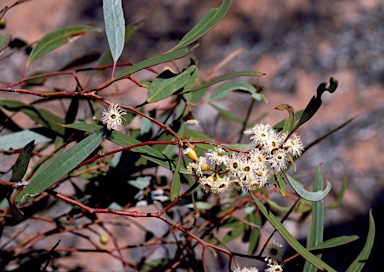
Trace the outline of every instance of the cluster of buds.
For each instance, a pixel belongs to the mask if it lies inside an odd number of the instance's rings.
[[[221,148],[212,149],[207,151],[204,156],[198,157],[192,147],[189,147],[183,152],[194,161],[187,166],[188,170],[198,177],[198,181],[204,191],[219,194],[231,187],[249,191],[257,189],[268,184],[271,170],[282,170],[287,168],[289,162],[293,162],[293,157],[299,157],[304,149],[303,145],[298,136],[294,133],[290,135],[287,133],[277,133],[271,126],[260,124],[243,132],[251,137],[250,138],[256,146],[247,152],[235,152],[229,153]]]

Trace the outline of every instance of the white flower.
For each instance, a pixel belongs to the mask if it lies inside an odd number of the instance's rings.
[[[267,246],[262,256],[265,257],[265,261],[270,261],[268,262],[278,263],[282,261],[283,255],[283,250],[282,247],[284,246],[274,240],[272,243]],[[271,270],[274,271],[276,270]]]
[[[245,159],[245,155],[242,153],[234,153],[230,156],[229,156],[225,163],[230,172],[233,177],[240,177],[240,172],[242,169]]]
[[[284,169],[287,167],[288,159],[289,161],[288,155],[286,150],[282,149],[277,149],[279,150],[275,150],[269,160],[270,163],[272,167],[277,169],[279,170]]]
[[[200,186],[203,188],[201,189],[207,193],[209,193],[211,191],[213,184],[213,178],[211,177],[201,177],[199,180]]]
[[[104,110],[102,114],[102,119],[103,124],[106,124],[109,130],[114,129],[116,130],[118,127],[122,125],[122,121],[123,119],[126,120],[121,116],[126,114],[125,110],[121,109],[118,104],[115,105],[111,104],[108,108],[108,110]]]
[[[266,167],[267,159],[268,156],[263,151],[256,148],[253,148],[250,152],[250,159],[256,168],[262,168]]]
[[[268,172],[270,172],[268,168],[260,168],[256,171],[257,179],[258,183],[259,181],[259,187],[261,187],[267,185],[269,181],[270,173]]]
[[[208,166],[206,162],[206,158],[204,157],[200,157],[199,156],[198,161],[189,163],[187,167],[188,171],[190,171],[197,175],[198,176],[202,177],[203,175],[203,171],[212,170],[211,167]]]
[[[215,148],[207,151],[206,156],[211,162],[217,165],[221,165],[221,163],[226,163],[227,159],[228,161],[228,157],[225,153],[225,150],[221,148]]]
[[[293,133],[288,140],[284,143],[283,147],[294,156],[300,156],[303,151],[304,151],[304,147],[300,139],[301,138],[294,133]]]
[[[216,179],[213,183],[212,185],[211,192],[216,193],[214,194],[219,194],[224,192],[229,189],[230,182],[227,176],[223,177],[225,178],[220,178],[218,174],[216,174]]]
[[[282,266],[281,265],[276,263],[271,263],[271,261],[268,265],[268,268],[263,271],[268,272],[282,272],[283,270]]]
[[[260,124],[256,125],[252,128],[243,132],[246,134],[250,134],[251,136],[251,140],[256,144],[265,144],[270,138],[274,138],[276,134],[274,130],[272,129],[270,125],[267,125]]]

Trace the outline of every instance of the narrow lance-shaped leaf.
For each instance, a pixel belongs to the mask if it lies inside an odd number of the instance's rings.
[[[54,31],[45,35],[36,45],[32,50],[29,57],[27,64],[28,65],[33,61],[41,57],[47,53],[69,42],[74,38],[84,35],[88,31],[100,31],[99,28],[92,26],[80,25],[78,26],[73,26],[68,28],[60,29]]]
[[[111,51],[112,50],[108,49],[102,55],[97,65],[97,66],[101,66],[109,64],[113,59],[112,56]],[[124,35],[124,45],[125,45],[132,35],[136,32],[137,28],[137,24],[133,24],[135,23],[131,24],[130,24],[126,27]],[[95,70],[94,72],[95,74],[100,72],[100,70]]]
[[[124,15],[122,7],[122,0],[104,0],[103,3],[104,20],[108,42],[114,62],[116,63],[122,52],[124,45],[124,40],[125,24]]]
[[[159,101],[168,97],[186,85],[191,75],[195,68],[195,66],[193,65],[181,73],[176,76],[169,78],[163,79],[165,78],[155,78],[152,82],[149,87],[147,98],[147,102],[151,102],[150,103]]]
[[[218,83],[223,81],[229,79],[240,76],[260,76],[264,75],[263,73],[255,71],[249,70],[243,70],[245,71],[240,71],[227,74],[217,77],[207,82],[202,83],[202,84],[195,87],[191,90],[189,91],[191,92],[195,92],[199,90],[204,89]]]
[[[179,172],[180,164],[180,160],[178,160],[178,162],[176,166],[176,168],[174,172],[173,177],[171,184],[171,201],[175,200],[179,195],[180,189],[180,176]]]
[[[309,232],[307,239],[307,248],[314,247],[323,242],[324,217],[324,200],[319,200],[321,201],[316,201],[312,203],[312,214]],[[316,172],[314,184],[314,192],[319,191],[322,189],[323,180],[321,171],[321,167],[319,166]],[[306,262],[304,267],[304,271],[312,272],[316,272],[318,270],[308,262]],[[321,254],[317,254],[316,256],[321,259]]]
[[[143,157],[160,165],[173,171],[175,170],[176,164],[173,160],[168,158],[163,154],[155,149],[149,146],[140,146],[131,149],[132,151],[140,153]],[[121,146],[130,146],[142,143],[136,139],[117,131],[113,130],[111,135],[107,135],[107,139]],[[76,129],[89,132],[94,133],[98,131],[104,127],[102,126],[91,124],[71,124],[69,125],[65,125],[65,127]],[[180,173],[189,174],[191,173],[182,166],[180,166]]]
[[[64,124],[65,120],[44,109],[39,108],[14,100],[0,100],[0,106],[4,107],[5,109],[10,111],[15,112],[21,111],[29,117],[34,121],[46,127],[47,127],[61,135],[65,134],[64,133],[64,128],[59,125]]]
[[[313,247],[310,247],[309,250],[314,251],[314,250],[318,250],[332,248],[339,246],[355,241],[359,239],[359,237],[355,235],[350,235],[352,236],[342,236],[330,239],[323,242]]]
[[[326,196],[329,192],[331,189],[331,184],[328,180],[327,183],[326,188],[322,191],[312,192],[306,191],[303,186],[303,184],[296,180],[285,172],[284,173],[284,174],[291,185],[298,195],[307,200],[312,201],[319,201],[326,197]]]
[[[375,237],[375,222],[372,214],[372,210],[370,210],[369,215],[369,229],[367,239],[365,245],[363,249],[354,261],[349,267],[346,272],[358,272],[362,270],[370,254],[371,250],[372,249]]]
[[[210,100],[210,101],[226,97],[230,91],[235,91],[239,90],[247,92],[249,92],[252,96],[254,98],[257,100],[261,100],[261,96],[256,92],[256,88],[248,83],[244,82],[231,82],[226,84],[225,84],[218,89],[208,100]]]
[[[284,197],[286,196],[286,187],[284,181],[279,172],[274,169],[274,176],[276,183],[276,187],[277,187],[279,191],[283,198]]]
[[[25,146],[20,154],[17,159],[12,171],[12,175],[10,179],[11,182],[17,182],[21,181],[25,174],[27,170],[28,166],[31,156],[34,146],[34,140],[30,142]]]
[[[11,36],[9,35],[1,35],[0,38],[0,56],[4,53],[11,39]]]
[[[171,51],[173,51],[188,45],[195,41],[206,33],[214,27],[224,16],[227,12],[232,2],[231,0],[224,0],[222,5],[218,8],[215,8],[208,11],[204,16],[182,39]]]
[[[25,195],[35,195],[40,193],[58,181],[62,178],[72,170],[85,159],[100,145],[104,138],[104,134],[102,130],[98,132],[93,134],[84,139],[74,146],[61,156],[53,163],[50,164],[44,172],[40,172],[38,175],[31,177],[31,183],[25,187],[17,197],[16,201],[21,201]]]
[[[254,254],[257,248],[259,242],[260,234],[261,233],[260,228],[252,227],[251,233],[250,236],[248,252],[249,255]],[[250,221],[256,226],[261,226],[262,224],[262,219],[260,214],[259,211],[254,211],[256,212],[252,212],[249,216]]]
[[[36,144],[47,142],[51,141],[51,139],[39,134],[29,130],[25,130],[21,131],[6,135],[0,137],[0,150],[9,150],[10,148],[15,149],[20,149],[33,140]]]
[[[181,49],[170,52],[157,56],[144,60],[140,62],[125,70],[115,77],[115,79],[111,82],[115,81],[132,74],[143,69],[157,65],[163,63],[169,62],[173,60],[181,58],[187,55],[191,52],[196,48],[197,48],[197,45],[189,49]]]
[[[318,258],[302,246],[290,233],[274,215],[265,207],[261,201],[259,201],[251,192],[251,196],[260,210],[267,219],[271,224],[281,235],[289,245],[305,259],[313,265],[322,271],[335,272],[337,271]]]

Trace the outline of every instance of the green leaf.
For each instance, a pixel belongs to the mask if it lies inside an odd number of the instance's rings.
[[[192,89],[191,92],[195,92],[199,90],[204,89],[218,83],[228,79],[240,76],[261,76],[265,74],[258,72],[250,70],[243,70],[245,71],[240,71],[227,74],[220,76],[202,84]]]
[[[207,99],[210,101],[226,97],[230,91],[234,91],[239,90],[245,91],[251,93],[253,97],[257,100],[261,100],[261,96],[255,91],[257,91],[255,87],[248,83],[244,82],[229,82],[231,83],[227,83],[222,86],[210,97]]]
[[[355,235],[350,235],[352,236],[342,236],[330,239],[319,244],[313,247],[311,247],[308,249],[312,251],[316,250],[320,250],[325,249],[332,248],[346,244],[354,241],[359,239],[359,237]]]
[[[185,86],[190,78],[195,68],[194,64],[187,69],[181,73],[176,76],[169,78],[155,78],[151,83],[149,87],[147,98],[147,102],[151,103],[159,101],[166,98],[170,96],[175,92]]]
[[[235,239],[244,233],[244,226],[242,222],[238,222],[238,223],[234,225],[232,229],[225,234],[220,240],[221,243],[225,244]]]
[[[176,169],[176,165],[173,159],[168,158],[160,152],[149,146],[141,146],[130,149],[131,151],[140,153],[143,157],[160,165],[173,171]],[[121,146],[126,147],[142,143],[136,139],[124,134],[117,131],[113,130],[111,134],[106,136],[106,140],[107,139]],[[89,132],[94,133],[98,131],[104,127],[102,126],[91,124],[69,124],[64,126],[66,127],[76,129]],[[182,166],[180,166],[180,173],[189,174],[191,173]]]
[[[317,91],[317,96],[313,96],[309,103],[305,109],[301,117],[293,130],[295,130],[300,126],[306,122],[313,117],[320,107],[322,103],[322,99],[321,98],[322,94],[326,91],[328,91],[332,93],[336,90],[338,83],[332,76],[330,79],[330,83],[329,87],[326,87],[326,83],[321,83],[318,87],[316,93]]]
[[[104,20],[108,42],[114,62],[116,63],[122,52],[124,45],[124,40],[125,24],[124,15],[122,7],[122,0],[104,0],[103,3]]]
[[[264,206],[262,202],[257,199],[251,192],[250,194],[251,196],[260,210],[267,219],[271,224],[281,235],[291,247],[305,259],[313,265],[322,271],[337,272],[327,264],[318,258],[302,246],[290,233],[274,215]]]
[[[214,27],[224,16],[227,12],[231,4],[232,0],[224,0],[222,5],[218,8],[215,8],[208,11],[204,16],[182,39],[171,51],[173,51],[188,45],[195,41],[206,33]]]
[[[50,164],[44,172],[41,172],[31,178],[31,183],[25,187],[17,197],[16,201],[21,201],[25,195],[35,195],[40,193],[58,181],[71,171],[86,158],[100,145],[104,138],[104,133],[100,131],[91,135],[81,141],[77,144],[72,147],[65,153],[61,156],[53,163]]]
[[[180,164],[178,163],[176,167],[176,169],[173,175],[173,178],[171,184],[171,201],[172,201],[179,197],[180,187],[180,175],[178,171],[179,171],[178,167]]]
[[[14,166],[13,165],[12,175],[10,179],[11,182],[17,182],[21,181],[25,174],[27,170],[31,156],[34,146],[34,140],[33,140],[27,144],[23,149],[19,156],[18,157]]]
[[[257,248],[260,236],[260,228],[252,227],[251,228],[251,232],[249,241],[248,254],[249,255],[250,255],[254,254]],[[257,226],[261,226],[262,225],[262,221],[260,213],[257,211],[256,211],[249,214],[249,221],[255,225]]]
[[[275,202],[269,199],[266,199],[266,201],[272,211],[277,212],[285,213],[289,212],[291,208],[289,207],[284,207],[279,205]],[[303,201],[301,201],[300,205],[296,206],[296,207],[293,211],[293,212],[302,213],[300,214],[308,212],[311,210],[311,206],[309,205],[305,205],[301,204],[306,202]]]
[[[183,88],[183,93],[187,92],[193,88],[196,84],[198,80],[198,75],[199,75],[197,67],[195,65],[195,68],[192,73],[191,76],[188,81]]]
[[[0,38],[0,56],[4,53],[11,39],[11,36],[9,35],[1,35]]]
[[[290,122],[290,121],[287,120],[291,118],[292,117],[287,117],[289,118],[284,119],[273,126],[273,129],[278,131],[282,131],[284,127],[287,122],[287,121]],[[301,110],[294,113],[295,120],[300,119],[301,116],[304,111],[305,110]]]
[[[143,69],[157,65],[163,63],[169,62],[173,60],[181,58],[187,55],[193,51],[197,46],[193,46],[192,48],[188,49],[181,49],[163,54],[158,56],[153,57],[140,62],[123,71],[117,76],[115,78],[112,82],[116,81],[122,78],[132,74]]]
[[[326,188],[322,191],[312,192],[306,191],[301,183],[290,176],[285,172],[284,173],[288,180],[291,185],[298,195],[307,200],[312,201],[319,201],[326,197],[326,196],[329,192],[331,189],[331,184],[328,180],[327,183]]]
[[[0,105],[5,109],[10,111],[15,112],[21,111],[29,117],[34,121],[52,130],[61,135],[64,135],[64,128],[58,124],[64,124],[65,120],[44,109],[39,108],[14,100],[0,100]]]
[[[231,112],[221,108],[210,102],[208,102],[208,104],[215,108],[224,119],[230,120],[240,124],[243,125],[244,121],[244,120],[236,116]],[[250,127],[251,126],[250,124],[246,124],[246,127]]]
[[[92,26],[81,25],[77,26],[74,26],[62,29],[59,29],[45,35],[36,45],[32,50],[29,57],[27,64],[28,65],[33,61],[41,57],[47,53],[69,42],[73,39],[83,35],[88,31],[100,31],[99,28]]]
[[[11,148],[15,150],[23,148],[26,145],[30,142],[34,140],[35,144],[43,143],[51,141],[51,139],[39,134],[29,130],[22,130],[24,131],[16,132],[11,134],[5,135],[0,137],[0,150],[7,150],[11,149]]]
[[[282,111],[286,110],[290,116],[286,119],[285,120],[283,128],[282,133],[289,132],[293,130],[296,121],[295,114],[292,106],[291,106],[287,104],[282,104],[274,108],[281,111]]]
[[[374,219],[372,215],[372,210],[370,210],[369,215],[369,229],[367,238],[366,243],[363,249],[354,261],[349,267],[346,272],[358,272],[362,270],[370,254],[371,250],[373,246],[375,235],[375,224]]]
[[[276,187],[277,187],[279,191],[283,198],[284,197],[286,196],[286,186],[284,181],[279,172],[274,169],[274,176],[276,183]]]
[[[319,200],[321,201],[316,201],[312,203],[312,214],[309,231],[307,239],[307,248],[312,248],[323,242],[324,217],[324,200]],[[319,166],[316,172],[314,186],[314,192],[321,191],[322,187],[323,181],[321,170],[321,167]],[[308,262],[306,262],[304,267],[304,271],[312,272],[316,272],[318,270]],[[316,256],[321,259],[321,254],[317,254]]]
[[[137,28],[137,24],[133,23],[131,24],[130,24],[126,27],[124,35],[124,45],[125,45],[132,35],[136,32]],[[108,49],[102,55],[97,65],[98,66],[103,66],[108,64],[113,60],[112,56],[111,51],[112,50]],[[100,72],[102,70],[95,70],[94,73],[95,74]]]

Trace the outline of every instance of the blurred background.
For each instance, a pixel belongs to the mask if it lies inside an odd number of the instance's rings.
[[[364,271],[373,271],[380,261],[381,254],[377,247],[384,240],[379,230],[383,223],[380,214],[383,208],[384,148],[384,15],[384,2],[377,0],[269,0],[234,0],[229,12],[219,24],[199,41],[200,47],[191,54],[198,64],[199,70],[215,75],[240,70],[255,70],[266,74],[260,78],[241,78],[261,87],[269,102],[265,104],[261,102],[255,104],[251,121],[268,112],[262,122],[273,124],[286,117],[286,113],[274,110],[278,104],[289,104],[296,110],[304,109],[321,82],[329,82],[330,77],[337,79],[340,85],[334,94],[323,94],[323,105],[313,119],[299,129],[298,133],[306,145],[337,127],[351,118],[355,118],[352,122],[308,151],[297,163],[298,173],[303,184],[311,184],[318,165],[322,164],[324,179],[332,181],[333,190],[325,202],[333,204],[338,194],[345,169],[348,173],[348,186],[341,209],[326,211],[326,228],[325,238],[355,234],[360,236],[360,240],[324,255],[324,260],[338,271],[343,271],[364,246],[368,225],[367,211],[372,207],[376,222],[377,240]],[[125,48],[121,61],[139,61],[171,49],[198,21],[209,9],[220,5],[222,1],[184,0],[123,0],[126,24],[137,23],[138,29]],[[53,0],[30,0],[9,10],[5,16],[6,26],[0,33],[6,33],[30,43],[34,43],[47,33],[59,28],[80,24],[92,24],[104,28],[102,9],[102,1]],[[51,53],[51,58],[42,58],[33,63],[29,69],[56,69],[63,66],[76,56],[91,52],[102,52],[107,49],[106,37],[101,33],[90,33],[87,37]],[[0,64],[1,80],[11,81],[21,78],[28,55],[18,52]],[[249,105],[249,95],[232,93],[228,99],[220,101],[221,105],[240,117],[246,116],[244,111]],[[119,84],[120,92],[125,94],[119,100],[121,104],[136,104],[142,102],[145,96],[132,98],[137,86]],[[195,112],[195,118],[200,119],[208,132],[215,118],[213,109],[202,107]],[[304,238],[307,234],[306,226],[293,225],[291,231],[298,237]],[[220,138],[231,137],[232,124],[222,124]],[[219,69],[215,69],[219,63],[234,52],[241,52]],[[182,69],[189,60],[182,60],[176,64]],[[14,1],[2,1],[0,6],[11,5]],[[288,263],[284,271],[296,271]],[[117,99],[112,89],[110,99]],[[0,97],[13,97],[1,93]],[[145,79],[145,73],[137,75]],[[248,259],[244,263],[252,264]]]

